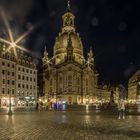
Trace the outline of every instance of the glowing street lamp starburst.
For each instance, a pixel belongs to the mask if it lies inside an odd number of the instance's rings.
[[[1,14],[5,25],[8,32],[9,38],[9,40],[2,38],[0,38],[0,41],[6,43],[8,45],[9,45],[6,51],[5,52],[5,53],[10,51],[12,49],[16,58],[17,58],[17,49],[16,51],[17,48],[23,51],[28,52],[30,51],[28,50],[27,49],[20,46],[17,44],[20,42],[31,32],[33,28],[31,28],[26,32],[20,36],[15,40],[13,36],[13,34],[7,19],[3,11],[2,10]]]
[[[14,47],[12,48],[16,47],[16,43],[14,41],[12,44],[11,42],[11,47]]]

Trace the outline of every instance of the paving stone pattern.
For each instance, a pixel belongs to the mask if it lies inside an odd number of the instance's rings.
[[[96,114],[96,112],[76,111],[43,111],[41,112],[33,111],[31,112],[24,112],[16,113],[11,116],[6,115],[2,114],[0,116],[0,140],[140,140],[140,116],[126,116],[126,120],[118,120],[116,115],[105,115],[101,114],[101,115]]]

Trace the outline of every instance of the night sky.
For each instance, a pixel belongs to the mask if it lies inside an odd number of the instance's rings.
[[[140,68],[140,0],[71,0],[71,6],[76,17],[76,27],[78,32],[79,32],[83,42],[85,53],[89,50],[90,46],[93,46],[93,49],[95,57],[95,63],[98,71],[100,75],[100,82],[115,84],[119,84],[120,83],[126,85],[129,78],[136,70]],[[31,26],[35,28],[21,44],[22,45],[32,51],[35,59],[35,62],[39,64],[40,59],[45,46],[46,44],[50,58],[52,55],[53,47],[55,39],[62,26],[62,21],[61,17],[65,11],[67,4],[67,0],[0,0],[0,6],[5,12],[15,37],[19,35],[28,30]],[[7,33],[1,17],[0,18],[0,37],[6,37]]]

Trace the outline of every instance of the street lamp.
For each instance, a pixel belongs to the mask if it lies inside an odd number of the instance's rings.
[[[11,104],[12,106],[11,101],[11,90],[10,88],[9,91],[9,106],[8,115],[12,115]],[[10,82],[11,82],[11,76],[13,76],[9,74],[10,78]],[[10,60],[12,56],[12,55],[10,52],[10,57],[11,55]],[[9,87],[11,88],[11,86]],[[11,83],[9,83],[9,84],[10,84]]]
[[[16,47],[16,43],[14,42],[12,42],[11,45],[11,47],[15,48]]]
[[[12,115],[11,104],[11,91],[9,94],[9,106],[8,115]]]

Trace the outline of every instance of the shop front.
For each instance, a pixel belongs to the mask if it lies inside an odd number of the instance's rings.
[[[3,107],[8,107],[9,105],[9,99],[10,101],[9,97],[2,97],[0,100],[0,106]],[[11,105],[14,106],[16,105],[15,98],[13,97],[11,97]]]
[[[18,97],[17,100],[17,106],[20,107],[34,106],[36,106],[36,98],[33,96],[27,96],[25,97]]]

